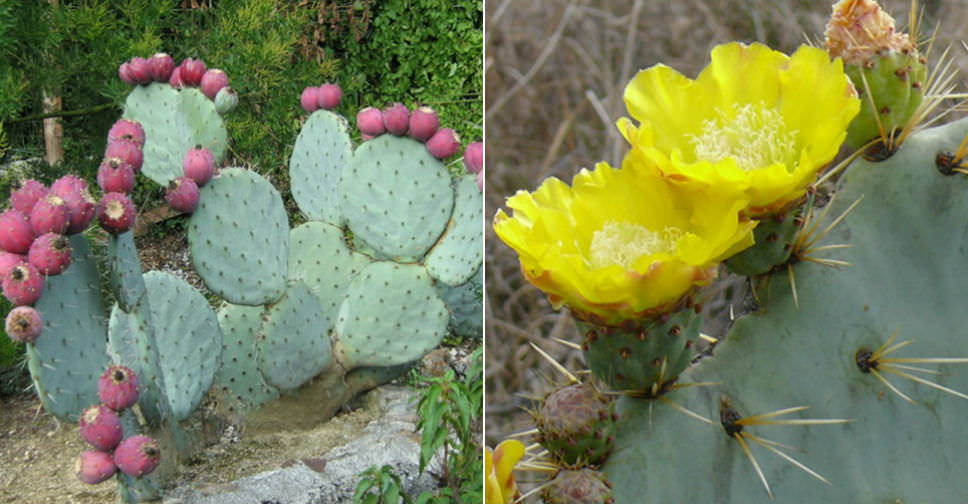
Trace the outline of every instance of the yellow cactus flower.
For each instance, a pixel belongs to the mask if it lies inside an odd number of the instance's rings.
[[[512,439],[500,442],[493,452],[489,447],[485,447],[484,462],[485,462],[484,473],[486,481],[485,490],[485,504],[510,504],[519,495],[512,471],[515,465],[520,461],[524,454],[525,448],[522,442]]]
[[[545,293],[556,308],[566,305],[582,320],[611,326],[627,320],[639,320],[675,310],[695,286],[707,283],[716,275],[718,262],[752,245],[754,223],[740,219],[739,212],[749,204],[744,193],[730,186],[716,186],[664,177],[651,164],[633,156],[627,156],[620,170],[600,162],[593,171],[583,170],[575,176],[571,187],[557,178],[548,178],[533,194],[522,190],[508,199],[507,206],[513,210],[513,218],[499,210],[493,222],[497,236],[518,252],[524,276]]]
[[[807,187],[836,155],[846,136],[846,129],[860,108],[860,103],[839,59],[832,61],[824,50],[804,45],[790,57],[761,44],[730,43],[714,47],[710,63],[694,81],[662,64],[640,71],[627,86],[624,97],[629,113],[640,125],[627,118],[618,120],[619,129],[632,146],[632,155],[649,158],[668,176],[700,180],[712,184],[728,184],[743,188],[750,197],[748,215],[759,216],[774,213],[803,196]]]

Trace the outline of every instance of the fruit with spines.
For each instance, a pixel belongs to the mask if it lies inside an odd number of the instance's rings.
[[[19,264],[12,269],[8,275],[4,277],[2,287],[4,296],[12,303],[17,306],[32,305],[38,301],[43,293],[44,281],[43,277],[39,271],[28,262]]]
[[[137,435],[125,439],[118,445],[114,452],[114,462],[121,471],[132,477],[141,477],[154,471],[161,459],[161,449],[158,441],[148,436],[142,435]]]
[[[76,460],[74,469],[77,477],[83,482],[89,484],[97,484],[106,481],[118,471],[111,454],[103,451],[89,450],[81,453]]]
[[[342,91],[338,85],[331,83],[325,83],[318,87],[316,95],[318,108],[326,110],[334,110],[339,104],[342,97]]]
[[[596,465],[601,463],[613,450],[617,416],[614,409],[614,402],[589,384],[578,383],[558,388],[547,395],[534,416],[539,433],[538,440],[557,462],[567,465]]]
[[[409,128],[409,123],[410,113],[408,108],[404,105],[400,103],[396,103],[391,106],[386,108],[383,112],[384,123],[386,131],[393,135],[400,136],[406,135]]]
[[[218,91],[214,100],[216,111],[222,115],[228,114],[236,108],[238,104],[238,94],[233,88],[226,86]]]
[[[410,119],[408,133],[411,137],[421,142],[425,142],[431,138],[436,132],[439,126],[439,119],[435,110],[430,107],[423,106],[416,109],[410,114]]]
[[[122,138],[109,142],[105,150],[104,159],[118,158],[131,166],[135,174],[139,173],[142,167],[144,158],[144,154],[142,149],[135,140]]]
[[[133,227],[136,216],[136,211],[134,206],[130,199],[127,195],[120,193],[106,193],[98,203],[97,210],[97,215],[99,223],[105,230],[112,234],[119,234],[127,231]]]
[[[129,62],[129,74],[131,78],[136,84],[143,85],[151,82],[151,76],[150,65],[147,59],[140,57],[134,57]]]
[[[0,249],[13,254],[26,254],[35,236],[27,216],[19,211],[13,209],[9,209],[0,215]]]
[[[200,188],[208,183],[214,175],[215,171],[215,158],[212,152],[208,149],[200,145],[196,145],[195,148],[189,150],[184,157],[183,164],[184,175],[193,180]]]
[[[386,131],[382,111],[373,107],[366,107],[357,114],[357,124],[358,128],[362,134],[374,137],[384,134]]]
[[[18,306],[9,312],[5,320],[5,330],[8,336],[13,340],[24,343],[32,343],[41,335],[43,328],[43,323],[41,315],[35,308],[28,306]]]
[[[173,209],[180,212],[189,213],[194,212],[198,205],[199,201],[199,190],[198,186],[194,180],[188,177],[180,177],[169,183],[166,193],[165,199],[168,205]]]
[[[0,251],[0,281],[4,277],[15,267],[21,263],[27,261],[27,256],[20,254],[15,254],[5,251]]]
[[[181,69],[180,74],[181,80],[184,86],[194,87],[199,85],[207,69],[205,64],[201,59],[184,59],[180,66]]]
[[[226,73],[219,69],[209,69],[204,74],[200,82],[200,88],[205,95],[211,99],[214,100],[218,92],[222,89],[228,86],[229,79]]]
[[[69,210],[70,219],[66,234],[71,235],[82,232],[89,226],[95,215],[97,202],[90,194],[87,182],[77,177],[66,175],[54,183],[51,188],[51,193],[55,194],[63,199]]]
[[[108,143],[123,139],[132,140],[137,144],[139,148],[143,147],[146,140],[146,135],[142,125],[138,122],[126,119],[120,119],[111,126],[108,135]]]
[[[467,172],[477,174],[483,170],[483,163],[484,147],[483,142],[477,141],[467,145],[464,152],[464,162]]]
[[[435,132],[431,138],[427,140],[426,145],[427,150],[435,157],[439,159],[446,159],[456,154],[460,148],[460,139],[456,132],[450,128],[441,128]]]
[[[119,67],[118,73],[119,77],[125,84],[132,85],[138,85],[131,73],[130,62],[123,62]]]
[[[305,88],[300,95],[300,103],[305,112],[312,113],[319,109],[318,97],[317,96],[318,88],[310,86]]]
[[[119,158],[108,158],[100,164],[97,176],[97,181],[99,185],[104,192],[114,192],[128,194],[133,190],[135,183],[135,172],[131,165],[123,161]]]
[[[184,86],[183,82],[181,78],[181,66],[174,68],[168,80],[169,85],[176,89],[180,89]]]
[[[175,67],[173,58],[168,54],[160,52],[153,55],[149,60],[150,73],[153,80],[157,82],[167,82],[169,79]]]
[[[139,395],[139,381],[137,375],[128,367],[117,365],[109,366],[98,380],[98,396],[102,404],[115,411],[119,412],[131,407],[137,402]]]
[[[60,274],[70,266],[72,258],[72,250],[68,240],[63,234],[47,233],[36,238],[28,250],[28,262],[44,275],[53,276]]]
[[[13,184],[10,196],[10,206],[14,209],[19,211],[25,215],[29,215],[36,202],[46,196],[48,192],[48,188],[38,181],[31,179],[18,181]]]
[[[98,450],[107,452],[115,449],[122,440],[123,434],[120,417],[114,410],[102,404],[89,407],[82,414],[80,420],[80,432],[82,439]]]
[[[613,504],[615,500],[612,496],[611,485],[602,473],[596,470],[588,468],[578,469],[561,469],[549,483],[543,486],[540,494],[544,504]]]
[[[64,234],[67,230],[70,224],[70,211],[64,199],[54,194],[49,194],[44,198],[38,200],[31,211],[29,220],[34,235],[37,236],[47,233],[53,233]]]

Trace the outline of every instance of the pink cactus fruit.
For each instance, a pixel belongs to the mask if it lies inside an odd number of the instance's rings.
[[[88,450],[81,453],[75,463],[75,473],[82,482],[89,484],[98,484],[112,477],[117,471],[117,467],[114,462],[112,455],[103,451]]]
[[[307,113],[311,113],[319,109],[318,98],[318,88],[310,86],[305,88],[300,95],[300,104]]]
[[[447,128],[440,128],[426,143],[426,148],[433,156],[439,159],[446,159],[456,154],[460,148],[460,141],[459,137],[453,129]]]
[[[131,192],[135,184],[135,173],[133,168],[119,158],[110,158],[104,160],[99,167],[97,178],[98,184],[104,192],[115,192],[127,194]]]
[[[29,215],[33,207],[38,200],[46,196],[48,192],[48,188],[38,181],[31,179],[18,181],[13,184],[10,196],[10,203],[11,207],[21,212],[25,215]]]
[[[64,234],[67,230],[70,224],[71,219],[70,210],[63,198],[60,197],[55,194],[49,194],[47,196],[36,203],[31,212],[29,218],[31,227],[35,236],[37,236],[47,233],[53,233]]]
[[[114,462],[121,471],[132,477],[140,477],[150,473],[157,467],[161,458],[161,451],[159,443],[150,437],[142,435],[136,435],[123,440],[114,451]]]
[[[416,109],[410,114],[409,135],[413,138],[422,142],[428,141],[436,132],[439,126],[439,119],[436,111],[429,107],[421,107]]]
[[[66,234],[70,235],[79,233],[87,229],[95,214],[96,202],[90,194],[87,182],[79,177],[69,174],[60,178],[51,185],[50,193],[62,198],[68,206],[70,215],[70,222]]]
[[[122,440],[123,434],[120,418],[114,410],[102,404],[89,407],[82,414],[80,420],[80,434],[83,439],[98,450],[107,452],[116,448]]]
[[[206,71],[206,66],[202,60],[189,58],[182,61],[180,74],[183,86],[198,86],[201,82],[202,78]]]
[[[400,103],[395,103],[383,111],[384,124],[387,132],[397,136],[405,136],[409,128],[409,123],[410,113],[408,108],[404,105]]]
[[[121,80],[126,84],[131,85],[136,85],[137,83],[131,73],[130,64],[129,62],[123,62],[119,67],[118,75]]]
[[[181,66],[174,68],[169,78],[168,82],[173,88],[179,89],[184,86],[181,76]]]
[[[203,93],[210,99],[214,100],[219,90],[227,86],[229,81],[227,74],[223,71],[219,69],[210,69],[205,72],[200,83],[200,87]]]
[[[98,381],[98,393],[101,403],[109,408],[119,412],[131,407],[137,402],[139,394],[139,381],[135,373],[129,368],[124,366],[112,365],[102,374]]]
[[[194,180],[199,187],[203,186],[214,176],[215,166],[215,159],[213,154],[209,149],[205,148],[200,145],[196,145],[194,149],[190,149],[186,154],[183,161],[183,167],[185,176]]]
[[[136,215],[136,211],[133,204],[128,196],[121,193],[106,193],[98,203],[97,210],[97,215],[99,223],[105,230],[113,234],[120,234],[129,230],[133,227]]]
[[[464,161],[467,172],[476,174],[481,172],[483,168],[483,157],[484,153],[483,142],[478,141],[468,144],[464,152]]]
[[[146,139],[145,132],[141,124],[135,121],[124,119],[120,119],[113,124],[108,133],[108,142],[110,143],[119,139],[124,139],[133,140],[139,147],[143,147]]]
[[[3,280],[2,285],[3,294],[10,302],[17,306],[33,305],[41,296],[43,291],[44,279],[40,272],[33,266],[28,261],[15,266]]]
[[[9,274],[12,269],[22,263],[28,262],[26,255],[12,253],[4,251],[0,251],[0,281]]]
[[[334,110],[339,104],[342,97],[342,91],[338,85],[331,83],[326,83],[318,87],[316,94],[318,108],[321,108],[327,110]]]
[[[357,116],[357,125],[361,133],[373,137],[381,135],[386,132],[382,111],[373,107],[366,107],[359,112]]]
[[[68,268],[72,260],[72,250],[68,240],[63,234],[47,233],[36,238],[30,247],[28,254],[28,262],[36,268],[42,274],[50,276],[59,275]]]
[[[484,173],[482,169],[481,171],[477,172],[477,184],[479,188],[479,189],[483,191],[484,181]]]
[[[148,60],[141,57],[134,57],[129,62],[129,68],[132,79],[138,84],[149,84],[151,81],[151,68]]]
[[[25,214],[14,209],[9,209],[0,215],[0,249],[15,254],[26,254],[35,236],[28,218]]]
[[[25,343],[33,343],[42,331],[43,325],[41,317],[38,311],[32,307],[28,306],[18,306],[9,312],[6,318],[5,325],[5,330],[8,336],[13,340]]]
[[[186,177],[179,177],[170,182],[168,186],[165,198],[169,206],[173,209],[180,212],[189,213],[194,212],[197,207],[199,200],[199,189],[197,184],[192,178]]]
[[[155,53],[149,60],[150,75],[154,81],[163,83],[168,81],[175,67],[174,62],[171,56],[165,53]]]
[[[131,166],[135,174],[140,173],[143,163],[143,152],[141,147],[132,139],[116,139],[109,142],[105,150],[104,159],[119,158],[127,164]]]

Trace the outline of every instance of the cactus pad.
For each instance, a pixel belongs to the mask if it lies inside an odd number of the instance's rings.
[[[447,229],[438,243],[428,254],[424,262],[428,271],[435,279],[452,286],[464,283],[479,269],[483,258],[483,218],[482,214],[483,204],[483,193],[477,186],[476,175],[467,175],[457,179],[455,191],[455,204],[452,216]]]
[[[254,172],[238,168],[228,168],[201,189],[199,206],[190,219],[188,233],[193,265],[208,287],[231,303],[251,305],[267,304],[280,298],[286,289],[286,278],[289,231],[287,217],[281,197],[271,184]]]
[[[219,326],[223,335],[222,364],[215,377],[215,383],[232,404],[233,408],[246,409],[257,406],[280,395],[278,389],[266,383],[259,368],[257,341],[261,332],[263,307],[236,305],[226,303],[218,311]]]
[[[334,336],[334,348],[337,358],[346,369],[363,366],[391,366],[416,360],[438,344],[446,332],[448,314],[443,302],[436,295],[430,277],[421,265],[403,265],[387,262],[374,262],[367,266],[351,283],[341,306]]]
[[[44,293],[36,305],[44,322],[43,332],[34,343],[27,345],[28,364],[38,395],[47,410],[61,419],[76,421],[83,409],[98,402],[97,379],[109,363],[105,349],[106,311],[99,287],[99,275],[86,238],[82,235],[75,235],[69,239],[73,252],[73,263],[63,274],[45,279]]]
[[[893,157],[876,165],[860,160],[849,168],[835,203],[841,210],[864,194],[864,200],[821,244],[851,243],[852,247],[838,251],[837,256],[853,265],[840,271],[804,261],[795,266],[800,309],[796,308],[784,277],[776,278],[761,312],[737,320],[726,340],[717,347],[714,355],[683,374],[681,382],[717,382],[722,385],[687,388],[671,392],[665,397],[709,419],[719,419],[724,397],[741,417],[808,405],[809,411],[790,413],[782,418],[851,418],[849,423],[826,425],[747,425],[743,431],[805,451],[791,455],[830,481],[826,486],[756,443],[750,446],[776,498],[772,502],[739,444],[719,426],[698,422],[663,404],[625,398],[619,402],[625,428],[620,427],[617,444],[625,447],[604,466],[618,502],[828,503],[881,502],[958,502],[964,490],[948,477],[968,451],[968,437],[962,434],[968,411],[968,401],[886,371],[891,365],[883,362],[880,375],[914,402],[908,402],[860,365],[860,351],[877,349],[897,333],[897,342],[916,340],[893,353],[892,357],[968,357],[968,341],[964,336],[968,315],[964,308],[964,287],[968,282],[968,237],[963,216],[968,215],[968,179],[942,176],[929,164],[938,150],[953,150],[965,135],[968,122],[961,121],[910,136]],[[930,363],[916,365],[942,374],[922,374],[924,379],[961,392],[968,392],[968,370],[965,365]],[[706,475],[700,485],[681,479],[685,471]],[[652,429],[638,428],[652,419]],[[834,207],[828,222],[838,214]]]
[[[324,110],[319,110],[312,114],[303,126],[297,139],[289,163],[292,194],[302,212],[310,219],[329,223],[337,226],[342,224],[339,188],[341,172],[352,155],[352,146],[349,135],[347,121],[340,115]]]
[[[449,327],[453,334],[467,338],[483,338],[483,306],[484,298],[483,275],[483,268],[479,265],[477,271],[466,283],[453,287],[440,283],[435,286],[439,296],[444,302],[450,314]]]
[[[214,103],[197,89],[187,88],[179,91],[167,84],[153,83],[146,86],[137,86],[129,95],[126,101],[123,117],[140,123],[145,130],[146,142],[143,149],[144,157],[142,172],[152,180],[163,186],[183,174],[182,162],[186,152],[198,144],[212,151],[218,162],[223,159],[227,146],[227,133],[220,115],[216,112]]]
[[[290,285],[285,297],[267,310],[262,332],[264,337],[259,343],[260,367],[267,383],[284,391],[295,389],[332,365],[332,352],[330,339],[323,328],[325,319],[318,300],[306,285],[297,282]]]
[[[342,212],[355,238],[361,240],[384,256],[395,260],[414,261],[423,256],[438,239],[444,230],[451,215],[454,199],[450,177],[444,165],[428,153],[424,145],[410,138],[383,135],[359,146],[342,173],[340,188],[342,196]]]
[[[138,256],[133,237],[133,232],[126,232],[119,235],[108,235],[108,256],[110,265],[111,285],[114,290],[115,297],[123,310],[130,311],[143,297],[145,293],[145,288],[140,260]]]

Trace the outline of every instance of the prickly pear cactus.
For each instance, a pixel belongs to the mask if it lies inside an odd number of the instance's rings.
[[[858,160],[849,169],[823,227],[863,195],[863,201],[821,241],[822,245],[850,243],[838,256],[852,265],[839,270],[804,262],[794,266],[799,305],[797,310],[785,275],[776,275],[759,311],[737,320],[713,358],[706,359],[680,376],[680,383],[715,382],[712,386],[683,388],[665,397],[713,422],[703,423],[665,404],[625,398],[619,402],[622,421],[616,444],[622,448],[604,465],[617,502],[771,502],[758,472],[737,436],[743,438],[777,502],[957,502],[964,490],[947,476],[968,449],[968,438],[960,433],[968,408],[968,369],[955,363],[968,356],[968,342],[961,336],[968,321],[960,301],[968,276],[968,238],[963,221],[968,209],[968,179],[941,175],[933,163],[937,151],[954,149],[966,135],[968,122],[962,121],[911,136],[893,157],[878,164]],[[824,484],[776,452],[788,454],[830,482]],[[845,419],[849,422],[827,425],[805,419]],[[682,480],[686,472],[704,475],[700,482]],[[801,406],[776,416],[755,416]]]

